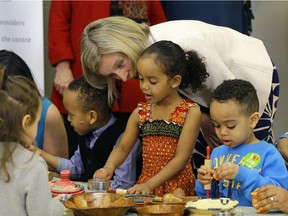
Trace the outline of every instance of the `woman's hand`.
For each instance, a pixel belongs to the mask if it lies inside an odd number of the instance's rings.
[[[273,209],[279,210],[285,213],[288,213],[288,191],[285,189],[281,187],[273,185],[268,185],[261,187],[259,190],[255,191],[255,196],[259,196],[258,197],[256,201],[253,205],[253,207],[260,211],[264,211],[275,210]]]
[[[142,184],[137,184],[132,187],[129,189],[128,189],[127,193],[130,194],[151,194],[152,190],[149,186],[148,183],[144,183]]]
[[[113,174],[113,171],[112,171],[107,168],[100,168],[102,169],[98,169],[97,172],[96,170],[93,176],[93,179],[97,179],[106,180],[104,181],[111,179]]]
[[[68,88],[69,83],[74,80],[73,74],[71,70],[69,61],[62,61],[64,62],[59,62],[56,67],[56,71],[54,81],[54,85],[57,91],[62,95],[65,89]]]
[[[203,165],[201,167],[197,169],[197,178],[200,184],[204,185],[209,184],[212,182],[213,178],[211,174],[211,171],[208,169]]]

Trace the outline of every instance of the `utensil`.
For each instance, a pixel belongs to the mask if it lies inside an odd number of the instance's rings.
[[[139,215],[142,216],[183,216],[185,209],[186,208],[182,205],[172,205],[163,204],[159,205],[148,205],[141,207],[139,207],[136,209]]]
[[[70,171],[68,170],[64,170],[60,172],[61,178],[61,179],[50,184],[50,189],[53,196],[56,196],[60,194],[76,194],[83,193],[84,191],[84,186],[80,184],[74,182],[69,179],[70,177]]]
[[[127,194],[127,190],[125,189],[117,189],[115,190],[111,189],[106,192],[110,193],[114,193],[118,194],[123,195]]]
[[[185,206],[189,211],[190,213],[195,214],[208,214],[212,215],[213,214],[217,214],[221,212],[232,212],[233,209],[239,205],[239,203],[238,201],[227,198],[213,199],[209,198],[211,199],[199,199],[201,200],[187,202]]]
[[[89,179],[88,182],[88,189],[94,192],[106,192],[110,189],[111,183],[109,180],[105,181],[98,179]]]
[[[211,150],[209,146],[207,146],[206,149],[206,158],[204,162],[204,165],[209,171],[210,172],[212,168],[212,162],[210,158],[210,156]],[[207,184],[206,185],[205,183],[204,188],[206,191],[206,198],[210,198],[211,183]]]
[[[123,197],[122,195],[111,193],[88,192],[80,194],[74,195],[70,198],[64,203],[65,207],[73,211],[74,216],[122,216],[132,207],[136,205],[131,199]]]

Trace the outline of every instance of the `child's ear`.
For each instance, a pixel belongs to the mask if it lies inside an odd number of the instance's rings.
[[[29,114],[27,114],[23,117],[22,122],[22,128],[24,129],[28,128],[26,127],[30,125],[31,118],[31,115]]]
[[[260,116],[259,112],[254,112],[250,117],[250,122],[251,128],[255,128],[260,118]]]
[[[170,81],[171,87],[173,88],[177,88],[181,83],[182,77],[179,75],[175,75]]]
[[[95,110],[91,110],[89,113],[89,121],[90,125],[95,123],[97,120],[98,116],[96,111]]]

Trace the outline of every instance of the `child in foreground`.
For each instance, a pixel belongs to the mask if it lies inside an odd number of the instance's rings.
[[[48,177],[47,173],[48,169],[47,165],[41,157],[31,152],[27,149],[35,140],[37,131],[37,127],[42,108],[40,95],[34,83],[27,78],[18,76],[6,78],[4,68],[0,68],[0,99],[1,103],[0,110],[0,191],[1,215],[7,215],[52,216],[59,216],[63,215],[63,205],[57,200],[52,198],[48,182]]]
[[[186,196],[194,195],[195,177],[193,173],[190,161],[199,131],[200,126],[201,112],[199,106],[191,101],[181,97],[178,91],[179,88],[183,89],[189,86],[195,91],[202,88],[204,82],[208,75],[206,71],[205,65],[195,52],[185,52],[180,46],[170,41],[161,41],[153,44],[143,52],[137,65],[139,76],[141,90],[144,94],[147,102],[139,103],[137,108],[133,112],[128,121],[126,129],[120,142],[117,148],[114,149],[105,165],[102,169],[96,171],[94,177],[106,179],[110,179],[114,171],[122,162],[126,158],[133,146],[135,141],[141,133],[143,137],[142,146],[143,165],[142,172],[139,178],[136,185],[129,189],[127,193],[154,194],[162,197],[166,193],[171,193],[180,188]]]
[[[68,121],[70,121],[71,125],[80,136],[80,142],[77,149],[74,154],[69,160],[64,158],[58,158],[45,152],[40,149],[37,150],[40,155],[45,159],[47,163],[59,173],[63,170],[70,170],[71,175],[71,179],[81,181],[88,181],[88,179],[92,179],[95,171],[96,170],[104,166],[110,153],[118,142],[119,138],[122,134],[125,128],[125,123],[119,121],[112,115],[111,108],[108,103],[107,94],[107,89],[97,89],[89,85],[83,76],[72,81],[64,92],[63,97],[64,106],[68,112]],[[136,178],[136,165],[137,153],[141,144],[136,138],[135,142],[135,146],[123,164],[119,168],[115,170],[111,186],[114,189],[121,188],[126,189],[135,184]]]
[[[201,166],[198,171],[196,186],[196,192],[198,196],[205,198],[206,192],[203,185],[212,183],[211,198],[227,197],[238,201],[241,206],[252,206],[252,200],[251,192],[260,187],[269,184],[280,186],[286,189],[288,188],[288,174],[283,160],[277,149],[273,145],[266,142],[258,140],[255,136],[253,131],[260,117],[258,112],[259,104],[256,90],[250,82],[237,79],[225,81],[215,89],[212,95],[212,101],[210,105],[210,115],[218,137],[224,144],[213,149],[211,156],[213,170],[210,172],[205,166]],[[220,181],[213,181],[212,174]]]

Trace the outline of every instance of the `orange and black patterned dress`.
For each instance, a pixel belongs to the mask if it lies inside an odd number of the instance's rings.
[[[138,104],[138,113],[140,117],[140,121],[139,125],[140,131],[143,137],[142,146],[143,165],[141,174],[137,183],[138,184],[144,183],[149,179],[156,175],[171,160],[175,157],[176,150],[178,142],[185,120],[187,114],[191,107],[198,106],[198,105],[188,100],[183,100],[170,115],[169,121],[161,120],[151,120],[151,104],[148,102]],[[189,160],[182,171],[171,179],[155,189],[152,193],[158,196],[162,196],[166,193],[171,193],[178,188],[182,188],[185,192],[186,197],[194,195],[195,177],[192,171],[191,161]]]

